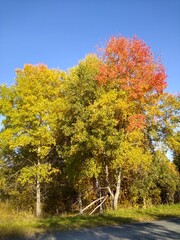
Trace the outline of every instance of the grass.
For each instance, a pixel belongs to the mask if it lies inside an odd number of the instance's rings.
[[[26,212],[16,213],[9,205],[0,203],[0,239],[9,239],[13,236],[19,237],[32,236],[36,234],[42,234],[46,232],[51,231],[77,229],[86,227],[90,228],[100,226],[117,225],[134,222],[139,222],[152,221],[170,217],[180,217],[180,204],[170,205],[163,205],[156,207],[152,207],[144,209],[134,208],[126,208],[128,209],[119,208],[116,212],[112,211],[106,211],[104,214],[91,216],[82,215],[84,216],[76,215],[63,215],[43,218],[37,219],[31,214]]]

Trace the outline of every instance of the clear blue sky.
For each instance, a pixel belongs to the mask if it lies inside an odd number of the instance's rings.
[[[168,86],[167,91],[174,93],[180,91],[180,0],[0,0],[0,84],[3,83],[10,85],[14,82],[15,75],[14,70],[17,68],[23,68],[24,63],[45,63],[50,68],[57,68],[65,70],[77,64],[87,53],[96,52],[97,47],[103,44],[113,35],[122,35],[126,37],[131,37],[135,34],[139,38],[144,40],[152,49],[155,55],[160,57],[167,70],[168,78]]]

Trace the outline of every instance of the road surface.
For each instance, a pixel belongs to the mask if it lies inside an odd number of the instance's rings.
[[[104,227],[100,227],[92,229],[74,230],[61,232],[57,232],[51,233],[44,235],[38,235],[32,240],[115,240],[119,239],[126,240],[154,240],[152,239],[165,240],[176,239],[180,240],[180,218],[173,218],[164,220],[145,223],[137,223],[129,224],[118,226]]]

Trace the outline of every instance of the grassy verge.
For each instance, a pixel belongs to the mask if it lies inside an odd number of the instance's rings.
[[[32,215],[24,212],[18,214],[12,209],[7,209],[4,205],[3,208],[0,204],[0,239],[8,239],[12,236],[30,236],[36,234],[41,234],[44,232],[50,231],[63,230],[76,229],[86,227],[92,228],[92,227],[112,225],[118,225],[126,223],[150,221],[157,220],[169,217],[180,217],[180,203],[175,205],[162,205],[157,207],[153,207],[145,209],[136,209],[132,208],[124,209],[120,209],[116,212],[112,211],[107,211],[101,215],[90,216],[68,215],[64,215],[51,217],[47,218],[37,219]]]

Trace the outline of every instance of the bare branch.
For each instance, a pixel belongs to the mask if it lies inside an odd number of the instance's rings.
[[[88,215],[91,215],[104,203],[108,197],[108,194],[101,203]]]

